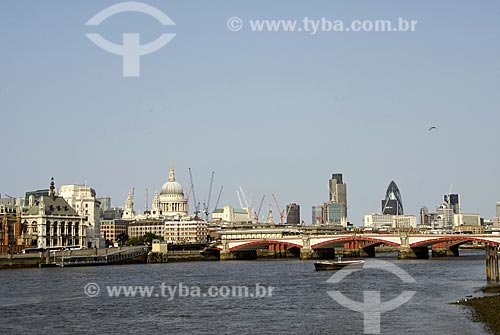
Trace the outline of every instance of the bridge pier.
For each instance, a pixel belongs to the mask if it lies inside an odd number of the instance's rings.
[[[303,248],[301,249],[300,250],[300,259],[302,260],[319,259],[334,259],[336,255],[336,250],[332,248],[324,249],[319,249]],[[342,255],[342,251],[340,251],[339,255]]]
[[[343,251],[343,257],[348,258],[371,258],[375,257],[375,248],[373,247],[369,248],[371,247],[366,248],[358,247],[360,248],[352,249],[347,248],[349,249],[344,248]]]
[[[366,248],[360,248],[360,257],[369,258],[374,258],[375,256],[375,247],[368,247]]]
[[[375,247],[369,244],[368,245],[362,241],[358,242],[359,241],[352,241],[344,244],[344,247],[342,251],[343,256],[347,258],[370,257],[375,257]],[[339,252],[336,253],[339,254]]]
[[[453,246],[448,248],[447,247],[443,248],[439,247],[433,247],[432,250],[432,256],[433,258],[444,257],[458,257],[459,255],[459,247],[457,246]]]
[[[348,248],[344,248],[343,253],[343,257],[348,258],[357,258],[362,256],[360,256],[362,249],[358,248],[354,249]]]
[[[253,260],[257,259],[257,254],[256,250],[234,251],[227,251],[221,250],[219,259],[222,261],[233,260]]]
[[[308,248],[301,248],[300,251],[300,259],[302,260],[319,259],[319,255],[318,254],[314,249]]]
[[[398,259],[428,259],[429,257],[428,247],[416,247],[412,248],[408,247],[403,247],[399,249],[398,254]]]

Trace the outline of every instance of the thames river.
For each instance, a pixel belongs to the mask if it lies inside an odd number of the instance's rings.
[[[0,271],[0,319],[3,334],[237,334],[363,334],[363,314],[352,311],[336,302],[327,292],[334,290],[339,291],[352,300],[363,302],[365,291],[380,291],[382,302],[396,298],[402,291],[417,291],[412,300],[397,308],[381,314],[380,330],[381,334],[488,334],[482,325],[471,320],[469,309],[451,303],[472,294],[485,285],[485,267],[484,252],[462,252],[459,258],[399,261],[392,255],[377,255],[377,260],[384,260],[403,269],[414,279],[416,283],[405,283],[392,273],[382,269],[366,269],[352,273],[337,284],[327,282],[334,272],[315,272],[312,261],[288,260],[272,260],[151,264],[69,268],[20,269]],[[121,286],[155,287],[150,297],[109,296],[109,288]],[[230,288],[246,286],[253,296],[231,296]],[[257,297],[256,284],[261,288],[272,287],[272,291]],[[90,283],[92,290],[84,292]]]

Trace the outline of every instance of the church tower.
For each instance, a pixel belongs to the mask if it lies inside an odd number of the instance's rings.
[[[156,190],[155,195],[153,199],[152,206],[152,211],[151,213],[153,218],[159,218],[161,214],[160,203],[160,198],[158,192],[158,190]]]
[[[134,202],[132,192],[129,190],[127,199],[125,203],[125,206],[124,211],[122,217],[122,219],[134,219],[135,216],[135,212],[133,206],[134,206]]]
[[[272,207],[270,203],[269,208],[268,217],[267,222],[268,224],[273,225],[275,224],[273,216]]]

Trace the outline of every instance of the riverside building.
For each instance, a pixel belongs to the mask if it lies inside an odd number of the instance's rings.
[[[415,228],[417,225],[417,220],[416,216],[412,215],[397,215],[375,214],[364,215],[364,227],[367,228],[379,229],[383,228],[392,229],[396,229]]]
[[[24,244],[29,247],[35,247],[40,248],[76,245],[85,248],[97,247],[94,238],[87,239],[87,233],[94,231],[86,219],[77,213],[64,198],[56,195],[55,190],[54,182],[52,177],[48,195],[41,195],[26,212],[21,215],[23,227],[23,232],[22,236]]]
[[[64,199],[88,224],[89,228],[87,232],[87,240],[92,243],[93,246],[104,247],[104,241],[100,242],[100,203],[96,197],[96,191],[92,188],[85,186],[87,185],[74,184],[69,185],[62,185],[58,191],[58,195]]]

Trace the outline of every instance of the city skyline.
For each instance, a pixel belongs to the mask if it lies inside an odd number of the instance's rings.
[[[101,196],[112,196],[113,205],[123,206],[129,189],[136,187],[136,208],[145,209],[145,188],[149,188],[150,199],[167,179],[170,161],[175,162],[178,180],[185,186],[189,185],[188,167],[192,168],[200,201],[207,197],[210,171],[216,171],[214,189],[224,184],[223,203],[239,206],[236,191],[240,185],[256,204],[262,194],[277,196],[282,208],[291,201],[301,205],[303,219],[309,221],[311,206],[325,202],[329,176],[340,171],[348,188],[349,222],[361,226],[364,213],[380,212],[380,201],[389,182],[394,179],[400,187],[407,213],[417,215],[421,206],[438,207],[445,192],[460,193],[464,212],[477,212],[486,218],[495,217],[495,203],[500,200],[496,131],[500,121],[498,87],[500,76],[499,45],[492,42],[498,33],[498,3],[486,0],[480,7],[466,1],[444,1],[439,4],[385,1],[361,6],[352,3],[319,1],[316,9],[301,3],[286,7],[284,2],[243,4],[147,1],[170,16],[176,25],[167,29],[178,34],[165,48],[141,58],[141,77],[123,79],[121,57],[104,52],[85,37],[87,32],[98,32],[110,40],[119,41],[123,32],[140,32],[144,41],[154,40],[164,29],[151,18],[132,13],[119,14],[96,28],[84,24],[113,1],[31,3],[30,10],[14,0],[0,3],[0,29],[10,32],[0,37],[4,49],[1,55],[0,106],[2,113],[4,154],[9,163],[3,165],[0,193],[19,196],[29,189],[46,188],[52,175],[58,185],[88,182]],[[279,32],[228,31],[226,21],[230,17],[253,18],[298,18],[381,19],[403,17],[418,20],[417,31],[402,33],[325,33],[314,35]]]
[[[135,214],[143,214],[148,207],[150,212],[154,205],[154,201],[155,201],[151,195],[151,190],[148,188],[148,203],[144,202],[143,207],[138,206],[137,204],[142,202],[135,196],[136,188],[133,187],[128,190],[126,200],[121,204],[117,203],[113,198],[106,194],[99,194],[97,189],[96,192],[96,198],[102,198],[111,197],[111,207],[118,207],[123,209],[127,209],[127,204],[130,200],[131,193],[133,190],[132,202],[133,200],[133,209]],[[417,216],[419,215],[422,208],[435,209],[441,206],[442,203],[447,201],[447,197],[451,196],[453,206],[457,206],[456,213],[461,212],[460,198],[460,194],[445,193],[441,202],[428,206],[423,206],[418,208],[418,212],[414,213],[412,212],[406,214]],[[195,208],[192,197],[188,198],[191,193],[191,191],[186,191],[185,198],[189,200],[187,204],[189,209],[188,214],[194,214]],[[92,187],[92,185],[88,185],[86,180],[85,183],[67,183],[56,186],[56,191],[60,190],[64,187],[78,185],[88,187]],[[489,220],[498,217],[498,210],[500,202],[495,202],[495,208],[494,206],[495,215],[490,217],[484,216],[483,213],[477,212],[473,212],[481,215],[485,220]],[[285,204],[279,204],[280,208],[284,209],[285,221],[287,216],[289,205],[296,205],[301,206],[300,203],[289,202]],[[309,222],[308,214],[307,211],[300,213],[300,220],[307,224],[314,224],[314,221]],[[252,193],[249,199],[251,209],[256,211],[258,206],[255,202],[257,200]],[[41,187],[23,191],[21,195],[14,197],[18,198],[23,198],[25,193],[43,190],[48,188]],[[328,180],[329,184],[328,186],[330,189],[332,180],[340,176],[342,184],[342,176],[341,172],[336,174],[332,174],[332,178]],[[384,214],[384,210],[379,208],[379,209],[371,212],[367,211],[362,215],[373,214]],[[235,204],[219,202],[218,208],[228,205],[235,208],[242,207]],[[201,204],[206,202],[208,198],[199,197],[198,195],[197,200],[201,211]],[[270,200],[269,204],[277,214],[279,213],[275,203]],[[167,181],[171,181],[173,165],[171,162],[169,174]],[[213,204],[216,200],[218,195],[212,190],[212,196],[211,200]],[[265,223],[265,213],[261,213],[259,222]],[[356,222],[348,221],[355,226],[363,226],[363,223],[356,224]],[[394,183],[392,180],[387,191],[388,193]],[[263,203],[262,209],[265,211],[267,201]],[[347,184],[343,183],[344,187],[344,191],[349,188]],[[144,196],[146,199],[146,188],[144,191]],[[188,183],[188,190],[192,188]],[[211,207],[212,211],[216,209],[216,207]],[[382,206],[384,206],[384,199],[382,202]],[[9,193],[7,196],[12,197]],[[157,189],[154,193],[158,193]],[[266,198],[269,194],[265,194]],[[0,192],[0,198],[2,195]],[[331,199],[327,200],[331,202]],[[241,189],[237,191],[241,191]]]

